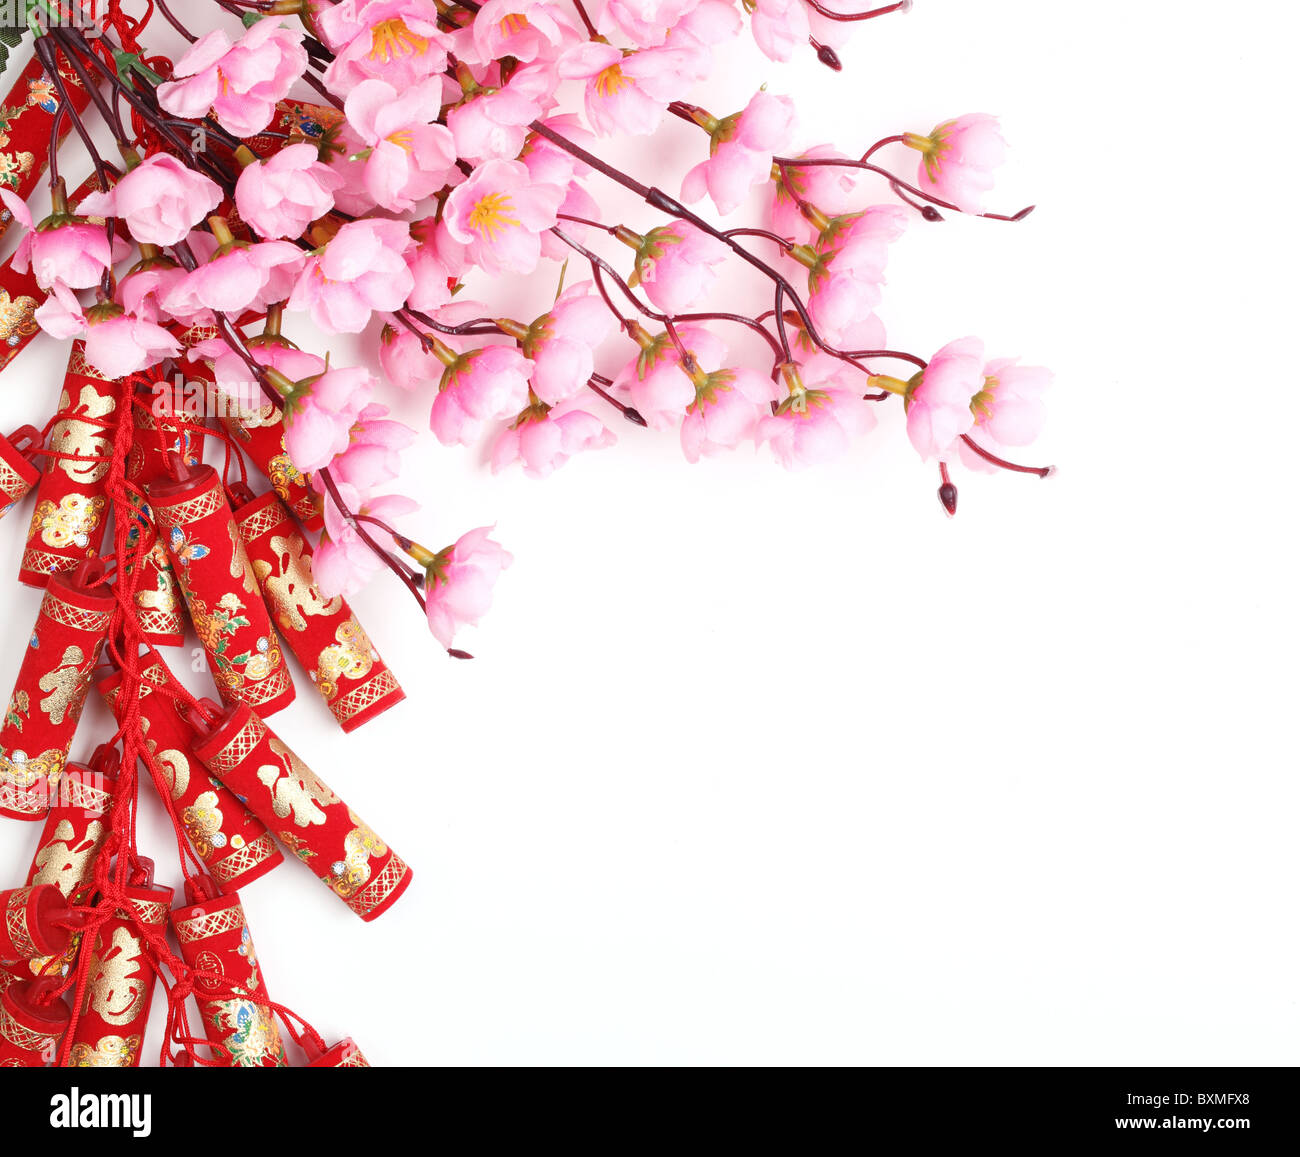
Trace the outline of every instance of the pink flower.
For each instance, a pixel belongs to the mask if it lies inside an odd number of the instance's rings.
[[[92,192],[80,203],[79,212],[90,215],[122,218],[135,241],[165,246],[173,245],[185,238],[189,231],[220,204],[222,192],[215,182],[186,166],[168,153],[155,153],[128,171],[108,192]]]
[[[196,350],[198,354],[212,358],[215,383],[223,393],[235,400],[242,409],[255,411],[265,404],[266,397],[262,386],[239,356],[232,351],[223,340],[218,338]],[[249,351],[257,364],[276,370],[291,382],[298,382],[322,374],[327,368],[325,361],[317,356],[282,341],[257,343],[249,346]]]
[[[608,337],[617,321],[602,300],[591,292],[592,282],[584,281],[572,286],[559,297],[550,311],[533,322],[523,343],[523,352],[534,364],[531,386],[537,397],[547,404],[554,405],[576,394],[585,387],[594,370],[594,351]]]
[[[145,320],[157,322],[161,315],[161,303],[164,297],[185,278],[187,272],[169,258],[161,256],[139,262],[118,284],[117,299],[127,312]]]
[[[697,6],[700,0],[608,0],[598,20],[598,30],[605,36],[621,34],[640,48],[663,44],[668,31],[679,23],[683,17]]]
[[[333,192],[344,183],[341,176],[319,161],[316,146],[307,142],[286,147],[266,160],[250,165],[241,172],[235,188],[235,201],[240,217],[262,237],[295,239],[301,236],[311,222],[323,216],[334,207]]]
[[[460,354],[444,371],[431,410],[430,425],[438,440],[445,445],[469,445],[480,433],[484,422],[515,417],[528,403],[528,382],[534,365],[518,349],[498,344]]]
[[[294,391],[285,399],[285,446],[294,465],[305,474],[328,466],[335,457],[348,449],[352,428],[368,404],[375,380],[363,366],[327,370],[312,379],[296,382]]]
[[[188,317],[203,309],[236,315],[246,309],[264,309],[266,305],[285,301],[304,262],[304,253],[290,242],[276,240],[251,245],[237,241],[220,248],[212,260],[198,266],[166,293],[162,300],[163,308],[176,317]]]
[[[365,328],[373,310],[392,311],[401,307],[415,282],[403,256],[410,245],[409,226],[401,222],[378,218],[350,222],[342,226],[324,249],[308,257],[288,302],[290,310],[308,310],[314,323],[330,333],[356,333]]]
[[[432,312],[447,304],[451,300],[453,284],[461,270],[461,247],[449,240],[445,228],[429,219],[413,222],[410,227],[411,238],[415,243],[406,251],[405,258],[415,284],[407,298],[409,308],[425,312]]]
[[[403,92],[446,69],[450,38],[438,28],[438,10],[430,0],[347,0],[320,10],[314,19],[321,36],[336,56],[323,75],[324,83],[335,93],[344,97],[365,79],[381,79]]]
[[[659,127],[668,104],[693,81],[702,51],[696,46],[649,48],[626,56],[613,45],[585,42],[568,51],[559,62],[559,76],[586,80],[585,109],[592,128],[602,137],[616,134],[649,135]]]
[[[810,34],[808,11],[803,0],[757,0],[751,19],[752,34],[761,51],[772,60],[784,62],[790,60],[796,47],[807,47]]]
[[[685,312],[695,306],[716,281],[718,275],[714,267],[726,259],[729,251],[722,242],[683,220],[675,220],[667,225],[650,230],[638,250],[632,284],[640,283],[653,305],[669,316]]]
[[[771,415],[769,403],[779,400],[781,391],[771,379],[749,368],[712,372],[696,390],[696,400],[689,407],[680,429],[680,440],[685,457],[693,464],[703,455],[710,456],[735,448],[755,434],[760,419]]]
[[[515,462],[522,463],[524,474],[531,478],[544,479],[578,452],[608,447],[616,441],[615,435],[595,416],[580,409],[572,409],[562,413],[555,410],[542,413],[530,413],[501,432],[493,446],[491,460],[492,469],[495,474]]]
[[[461,47],[460,57],[475,64],[487,64],[509,56],[525,64],[538,60],[552,61],[566,48],[582,39],[571,17],[557,5],[531,0],[488,0],[477,12],[471,26],[472,48]]]
[[[771,183],[770,228],[779,235],[799,242],[815,240],[817,230],[803,215],[790,190],[826,215],[831,217],[848,214],[854,206],[859,170],[825,164],[804,167],[787,166],[784,181],[774,177]],[[845,155],[829,145],[819,145],[799,153],[801,159],[843,159]]]
[[[970,431],[976,420],[970,404],[984,385],[984,345],[978,338],[970,337],[952,342],[936,353],[920,376],[919,383],[906,395],[907,431],[911,443],[923,459],[942,458],[961,435]]]
[[[485,87],[451,109],[447,116],[447,123],[455,139],[455,151],[459,156],[472,162],[494,159],[510,160],[518,156],[528,134],[528,126],[543,116],[552,103],[558,77],[550,64],[538,63],[517,69],[505,85]]]
[[[835,460],[848,452],[853,439],[874,427],[876,419],[870,404],[862,399],[862,376],[839,360],[823,354],[815,354],[799,366],[799,374],[792,384],[790,396],[780,406],[776,415],[761,418],[755,433],[757,445],[767,445],[778,462],[790,470]]]
[[[402,423],[388,419],[388,407],[370,402],[360,412],[350,431],[347,448],[330,461],[330,474],[337,482],[345,482],[363,493],[396,478],[399,472],[399,452],[409,446],[416,438],[416,432]]]
[[[700,200],[707,192],[721,213],[729,213],[739,206],[751,188],[770,179],[773,155],[786,147],[794,132],[794,107],[789,98],[774,96],[760,89],[741,113],[717,121],[711,132],[711,156],[686,173],[682,187],[682,198],[688,203]]]
[[[558,209],[565,191],[555,185],[532,182],[526,166],[517,161],[492,160],[480,165],[467,180],[452,191],[446,203],[444,221],[451,238],[465,246],[467,258],[490,274],[510,273],[527,274],[536,268],[541,252],[539,234],[556,224]]]
[[[312,573],[318,587],[325,597],[352,597],[385,565],[338,510],[328,495],[323,502],[325,531],[312,557]],[[338,483],[340,496],[351,511],[377,518],[389,525],[395,519],[419,509],[418,504],[407,497],[395,495],[371,497],[364,500],[358,491],[348,483]],[[373,524],[367,524],[367,533],[384,549],[397,550],[392,538]]]
[[[27,229],[12,259],[13,269],[24,273],[30,266],[38,283],[47,290],[59,282],[73,289],[90,288],[99,284],[105,270],[112,264],[114,257],[105,226],[69,214],[51,215],[36,226],[25,202],[8,189],[0,187],[0,199],[18,223]]]
[[[849,342],[849,348],[867,348],[879,342],[883,331],[878,325],[867,327],[873,312],[880,301],[890,244],[901,236],[907,224],[906,212],[901,206],[877,205],[862,212],[833,218],[819,236],[813,248],[817,263],[809,271],[809,310],[822,336],[833,343]]]
[[[937,126],[928,137],[908,133],[906,143],[922,152],[918,175],[919,188],[955,205],[964,212],[977,213],[982,209],[984,195],[994,184],[992,173],[1005,159],[1006,145],[995,117],[985,114],[969,114]]]
[[[89,326],[85,339],[85,358],[106,380],[116,380],[137,372],[162,360],[180,354],[181,346],[168,331],[151,322],[141,320],[123,311],[120,306],[110,305],[87,311]]]
[[[480,527],[461,536],[454,545],[442,551],[428,569],[426,587],[426,610],[431,633],[445,647],[450,648],[457,628],[462,624],[475,625],[483,614],[490,608],[493,588],[501,572],[513,562],[512,555],[489,537],[492,527]]]
[[[379,357],[382,368],[389,381],[403,390],[410,391],[431,384],[440,380],[444,367],[434,354],[427,350],[419,336],[404,327],[385,324],[380,334]]]
[[[970,403],[975,419],[974,428],[968,433],[984,448],[1002,457],[1003,448],[1027,446],[1039,436],[1047,418],[1042,395],[1052,382],[1052,372],[1042,367],[1020,366],[1017,359],[998,359],[984,366],[984,385]],[[997,469],[959,440],[957,449],[963,464],[972,469],[990,471]]]
[[[307,67],[307,53],[302,44],[303,27],[286,27],[284,19],[269,16],[257,21],[233,44],[225,30],[213,30],[191,45],[176,64],[173,75],[182,79],[166,82],[157,88],[158,101],[165,111],[189,119],[199,119],[212,110],[222,125],[236,136],[251,137],[266,128],[274,118],[277,102],[283,99]]]
[[[696,401],[697,391],[691,375],[683,366],[677,349],[666,332],[646,342],[637,358],[628,363],[615,379],[615,389],[627,392],[633,405],[653,429],[664,429],[676,425]],[[726,345],[710,331],[698,326],[681,326],[677,332],[685,348],[692,353],[698,370],[708,373],[718,369],[726,356]]]
[[[34,319],[45,333],[60,340],[77,336],[85,332],[89,323],[80,303],[73,292],[61,283],[55,282],[45,300],[33,313]]]
[[[413,208],[416,202],[444,186],[454,167],[456,154],[451,133],[445,126],[432,123],[439,116],[442,100],[442,79],[433,77],[400,93],[384,80],[372,79],[362,81],[349,92],[345,105],[348,122],[366,148],[362,164],[366,191],[376,204],[395,212]]]

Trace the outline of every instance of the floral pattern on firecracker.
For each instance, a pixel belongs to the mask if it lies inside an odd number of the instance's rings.
[[[70,1062],[73,1067],[109,1067],[124,1068],[135,1067],[143,1039],[139,1034],[125,1037],[109,1034],[92,1043],[78,1043],[73,1046],[69,1055]]]
[[[106,505],[105,497],[73,493],[62,497],[57,504],[49,499],[41,500],[34,509],[29,533],[29,541],[39,538],[46,546],[58,549],[65,549],[71,546],[82,548],[89,546],[90,537],[100,524]]]

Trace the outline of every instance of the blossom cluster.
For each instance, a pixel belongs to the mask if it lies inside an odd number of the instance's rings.
[[[50,335],[85,338],[87,359],[108,378],[125,378],[187,356],[208,361],[219,387],[249,408],[269,398],[284,410],[287,452],[321,497],[325,527],[313,566],[324,594],[350,594],[384,568],[410,567],[433,634],[450,649],[459,624],[478,620],[510,555],[481,527],[435,553],[394,528],[418,507],[400,488],[400,457],[417,433],[391,417],[383,396],[389,387],[427,397],[432,436],[449,448],[491,441],[490,465],[543,479],[578,454],[614,444],[610,416],[677,434],[688,461],[754,444],[791,469],[846,455],[873,426],[879,404],[901,398],[908,437],[922,459],[937,461],[950,492],[949,466],[1021,469],[1002,457],[1040,434],[1048,371],[989,355],[976,337],[950,342],[928,359],[888,348],[880,309],[891,248],[912,221],[951,211],[981,215],[1006,148],[996,119],[961,115],[925,132],[896,132],[856,155],[803,134],[792,98],[760,88],[740,110],[710,110],[696,103],[724,45],[747,31],[774,62],[813,52],[831,64],[855,20],[908,7],[892,3],[873,13],[804,0],[269,0],[212,7],[213,29],[196,38],[163,76],[140,51],[123,51],[111,69],[74,31],[50,29],[61,53],[105,74],[123,166],[105,165],[103,187],[72,205],[55,179],[52,213],[37,223],[23,200],[0,188],[6,208],[28,229],[15,260],[49,293],[35,318]],[[657,134],[668,120],[691,125],[693,157],[675,189],[655,190],[600,157],[607,140]],[[284,337],[297,314],[328,334],[366,334],[375,344],[372,364],[343,366]],[[515,319],[491,304],[495,285],[524,278],[562,288],[537,315]],[[726,277],[742,275],[764,286],[771,307],[753,317],[727,312]],[[644,200],[644,222],[606,220],[601,196],[619,184]],[[885,148],[916,161],[900,173],[877,159]],[[188,123],[210,134],[205,152],[175,126]],[[182,332],[217,334],[186,350]],[[592,248],[602,239],[623,261]]]

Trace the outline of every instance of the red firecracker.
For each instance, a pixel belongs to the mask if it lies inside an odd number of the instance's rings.
[[[40,445],[40,436],[33,426],[23,426],[8,438],[0,437],[0,518],[40,482],[41,470],[32,463],[30,456]],[[0,311],[4,307],[0,301]]]
[[[5,263],[0,269],[0,370],[8,365],[26,346],[41,329],[34,319],[35,311],[45,299],[45,292],[39,285],[30,269],[22,273],[15,271],[10,263]]]
[[[8,987],[0,998],[0,1067],[46,1067],[54,1062],[70,1019],[70,1010],[66,1002],[54,993],[63,984],[60,978],[40,977],[14,983]]]
[[[308,1057],[307,1067],[371,1067],[369,1062],[354,1041],[349,1037],[321,1052],[311,1041],[305,1039],[302,1043]]]
[[[265,826],[226,788],[210,776],[191,751],[196,734],[178,711],[179,698],[167,691],[180,686],[160,659],[143,668],[139,687],[141,724],[145,742],[162,782],[160,786],[197,856],[225,892],[231,893],[263,875],[284,861],[283,855]],[[125,704],[121,699],[122,674],[118,672],[96,685],[120,723],[124,717]]]
[[[49,434],[46,462],[39,486],[19,575],[20,582],[33,586],[45,586],[50,575],[74,569],[79,563],[97,556],[104,538],[108,509],[105,487],[112,452],[115,416],[121,392],[119,384],[102,380],[84,359],[84,343],[78,339],[72,345],[55,422]]]
[[[72,913],[67,901],[57,887],[48,884],[0,891],[0,910],[3,914],[3,923],[0,927],[0,962],[10,965],[23,964],[34,958],[60,955],[66,951],[72,935],[71,921]]]
[[[206,651],[214,681],[224,703],[244,702],[268,715],[287,706],[295,696],[281,644],[259,590],[248,555],[239,536],[216,471],[204,465],[182,480],[157,481],[147,488],[157,525],[166,536],[169,555],[197,634]]]
[[[316,587],[311,570],[312,550],[275,493],[270,492],[237,505],[234,516],[263,594],[285,639],[345,732],[352,731],[406,697],[344,599],[324,597]]]
[[[409,866],[283,743],[251,709],[242,704],[231,709],[210,735],[196,743],[195,754],[224,784],[241,797],[269,829],[364,920],[373,920],[396,901],[413,878]]]
[[[92,877],[95,859],[109,831],[120,756],[116,749],[100,745],[90,765],[68,763],[62,775],[27,877],[27,885],[54,885],[68,900],[76,900]]]
[[[103,565],[98,562],[81,566],[74,574],[53,576],[46,591],[0,731],[0,814],[32,820],[43,818],[50,807],[84,703],[93,668],[98,661],[115,602],[112,593],[100,585]]]
[[[139,927],[162,929],[166,926],[174,894],[172,889],[152,884],[152,861],[141,860],[141,868],[125,891],[131,912],[120,909],[99,927],[95,947],[88,964],[85,997],[75,1025],[68,1060],[69,1067],[138,1067],[158,970]]]
[[[186,882],[185,891],[189,904],[172,911],[173,928],[185,962],[199,974],[194,984],[205,1036],[214,1046],[215,1060],[222,1065],[240,1067],[286,1067],[287,1061],[277,1022],[270,1008],[265,984],[238,894],[219,895],[216,882],[207,877],[196,877]]]

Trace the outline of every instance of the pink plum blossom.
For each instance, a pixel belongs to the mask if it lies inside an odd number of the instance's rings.
[[[160,256],[139,262],[118,283],[117,299],[127,312],[148,321],[159,321],[161,314],[161,302],[170,291],[185,278],[187,272],[168,257]]]
[[[689,462],[697,462],[702,455],[709,456],[734,449],[755,434],[760,419],[771,414],[769,403],[779,400],[781,391],[769,377],[747,368],[720,370],[707,375],[705,382],[697,388],[695,402],[690,405],[679,432],[683,452]]]
[[[798,469],[835,460],[846,455],[854,439],[874,428],[876,420],[870,404],[862,399],[862,376],[839,360],[824,354],[815,354],[802,363],[794,389],[775,415],[760,418],[755,435],[758,446],[767,445],[778,462],[788,469]]]
[[[532,182],[527,167],[519,161],[492,160],[480,165],[467,180],[452,191],[446,203],[444,219],[450,238],[464,245],[467,258],[490,274],[513,273],[530,274],[536,267],[541,255],[539,234],[556,224],[558,209],[565,191],[556,185]]]
[[[308,257],[287,304],[291,310],[307,310],[315,324],[332,333],[356,333],[365,328],[373,310],[391,311],[401,307],[415,282],[403,256],[410,245],[408,224],[376,217],[345,223],[323,249]]]
[[[505,85],[484,87],[448,111],[447,123],[454,138],[456,155],[473,162],[495,159],[512,160],[520,153],[532,122],[540,119],[552,103],[557,77],[551,65],[538,63],[517,69]]]
[[[572,48],[558,63],[560,77],[586,80],[584,104],[590,126],[602,137],[616,134],[649,135],[659,127],[669,103],[692,82],[702,54],[697,46],[650,48],[625,55],[613,45],[585,42]]]
[[[784,168],[784,179],[773,177],[771,183],[770,228],[779,235],[800,242],[815,240],[817,230],[803,214],[791,191],[823,214],[831,217],[848,214],[855,206],[859,171],[852,168],[826,165],[792,166]],[[844,154],[832,146],[823,144],[808,149],[799,154],[800,159],[844,159]]]
[[[330,496],[323,501],[325,530],[312,557],[312,573],[318,588],[328,598],[340,596],[347,598],[354,596],[375,574],[384,569],[384,564],[340,512]],[[390,525],[396,519],[420,509],[418,504],[408,497],[397,495],[365,497],[347,482],[337,484],[338,494],[350,511],[378,519]],[[367,534],[383,548],[396,550],[392,537],[373,524],[366,524]]]
[[[984,345],[978,338],[968,337],[948,344],[935,354],[906,397],[907,431],[911,443],[924,460],[944,457],[958,438],[971,430],[976,418],[970,405],[984,385]]]
[[[821,335],[833,343],[848,342],[851,348],[866,348],[878,345],[883,338],[883,331],[871,316],[881,299],[890,244],[901,236],[907,225],[906,211],[899,205],[876,205],[862,212],[833,218],[814,244],[816,264],[809,272],[809,310]]]
[[[678,424],[697,397],[696,387],[689,372],[682,366],[680,353],[665,332],[647,341],[639,355],[625,366],[614,380],[615,389],[626,392],[651,429],[666,429]],[[727,352],[725,343],[711,331],[698,326],[681,326],[677,332],[684,346],[693,356],[698,370],[708,373],[720,368]]]
[[[755,40],[762,52],[772,60],[784,62],[790,60],[795,49],[807,46],[810,33],[807,8],[803,0],[757,0],[751,15],[751,29]]]
[[[601,299],[592,293],[592,282],[584,281],[570,287],[558,298],[550,311],[533,322],[523,343],[523,352],[533,361],[532,390],[541,401],[553,405],[573,396],[585,387],[594,370],[594,351],[612,332],[617,320]]]
[[[441,74],[447,65],[450,39],[438,26],[438,10],[431,0],[346,0],[321,9],[313,19],[326,45],[336,54],[322,77],[331,91],[343,97],[365,79],[381,79],[403,92],[430,77]]]
[[[111,305],[87,311],[89,326],[85,338],[85,358],[106,380],[116,380],[145,369],[167,357],[176,357],[182,348],[173,335],[155,323],[139,319],[122,310],[120,306]]]
[[[662,44],[669,30],[679,23],[685,15],[696,7],[700,0],[608,0],[601,12],[597,26],[600,34],[628,40],[638,47],[650,47]]]
[[[982,210],[984,194],[994,185],[993,171],[1005,160],[1006,145],[996,118],[987,114],[968,114],[937,126],[926,138],[909,133],[906,142],[923,153],[918,172],[918,186],[924,191],[952,203],[964,212],[977,213]]]
[[[169,154],[156,152],[130,170],[107,192],[92,192],[82,200],[78,211],[89,215],[121,218],[135,241],[163,246],[173,245],[185,238],[189,231],[220,205],[222,193],[218,185],[207,177],[191,169]]]
[[[47,290],[59,282],[73,289],[90,288],[99,284],[104,272],[113,263],[114,255],[105,226],[68,214],[48,217],[37,227],[25,202],[6,188],[0,187],[0,198],[15,220],[27,230],[12,258],[12,267],[19,272],[25,272],[30,267],[38,283]]]
[[[194,348],[196,355],[211,358],[216,386],[245,410],[256,411],[266,403],[266,397],[261,385],[240,357],[220,337]],[[327,367],[325,361],[316,355],[299,349],[282,339],[278,341],[264,341],[249,344],[249,351],[256,363],[279,372],[292,383],[321,375]]]
[[[431,633],[445,647],[450,648],[457,628],[462,624],[475,625],[491,604],[493,588],[499,576],[513,561],[512,555],[490,538],[492,527],[480,527],[461,536],[454,545],[441,552],[429,567],[426,588],[426,612]]]
[[[478,11],[471,26],[470,47],[461,46],[459,57],[472,63],[487,64],[509,56],[525,64],[537,60],[555,60],[563,50],[582,39],[573,20],[559,5],[532,0],[488,0]]]
[[[334,457],[330,464],[330,474],[336,481],[345,482],[363,493],[396,478],[399,472],[399,452],[409,446],[416,438],[416,432],[403,423],[389,419],[387,407],[377,403],[369,403],[361,411],[351,429],[347,448]]]
[[[343,177],[319,161],[316,145],[301,143],[286,147],[264,161],[249,165],[240,173],[235,190],[235,202],[240,216],[261,237],[295,239],[301,236],[309,224],[329,212],[334,206],[333,192],[344,183]]]
[[[714,267],[725,260],[730,250],[720,241],[684,220],[675,220],[666,225],[649,230],[637,252],[634,277],[654,305],[669,316],[689,311],[700,301],[717,279],[718,274]]]
[[[345,105],[348,123],[365,147],[362,168],[365,191],[376,204],[391,211],[404,211],[445,184],[457,157],[451,132],[444,126],[432,123],[439,115],[442,99],[442,81],[435,77],[400,92],[384,80],[370,79],[358,83],[348,94]]]
[[[516,348],[498,345],[479,348],[459,355],[444,371],[431,409],[430,426],[438,440],[445,445],[469,445],[478,437],[485,422],[515,417],[528,403],[529,380],[534,364]]]
[[[721,213],[730,213],[741,204],[751,188],[767,181],[771,173],[773,155],[787,146],[794,132],[794,106],[788,97],[776,96],[760,90],[741,113],[719,121],[711,133],[710,157],[689,171],[682,183],[682,198],[688,203],[700,200],[707,192]]]
[[[410,232],[414,244],[406,251],[405,258],[413,279],[413,287],[407,298],[409,308],[426,312],[432,312],[447,304],[452,298],[452,286],[461,270],[461,246],[451,242],[444,228],[430,221],[412,222]]]
[[[615,436],[599,418],[581,409],[570,409],[564,412],[556,410],[540,413],[530,412],[502,431],[493,445],[491,461],[494,474],[517,462],[521,463],[526,476],[539,479],[547,477],[578,452],[608,447],[616,441]]]
[[[304,263],[304,253],[290,242],[277,240],[251,244],[236,241],[221,247],[210,261],[200,265],[168,291],[162,300],[163,308],[176,317],[187,317],[204,309],[236,315],[246,309],[264,309],[266,305],[283,301],[289,294]]]
[[[976,419],[974,426],[968,433],[985,449],[1002,457],[1004,448],[1027,446],[1037,439],[1046,421],[1046,412],[1041,396],[1051,384],[1053,376],[1050,370],[1041,367],[1021,366],[1018,359],[997,359],[984,366],[984,386],[969,403]],[[969,468],[987,472],[997,469],[960,440],[956,445],[962,463]]]
[[[420,336],[404,327],[385,324],[380,334],[379,359],[385,374],[391,383],[409,392],[440,380],[444,367],[435,355],[426,348]]]
[[[296,388],[285,402],[285,446],[295,466],[305,474],[328,466],[335,457],[348,449],[352,429],[369,402],[375,380],[364,367],[346,367],[326,370],[314,378],[296,383]]]
[[[307,53],[301,42],[305,31],[300,25],[287,26],[284,18],[269,16],[257,21],[234,43],[222,28],[210,32],[191,45],[177,62],[173,74],[177,79],[163,83],[157,90],[158,101],[165,111],[184,118],[199,119],[212,110],[221,124],[236,136],[250,137],[264,130],[274,118],[277,103],[284,98],[307,67]]]

